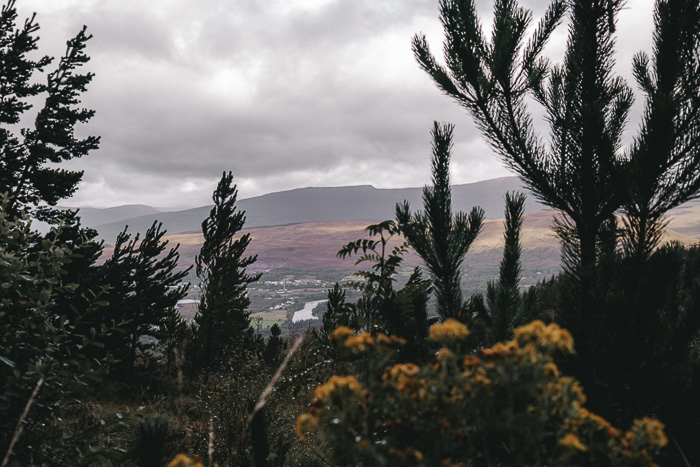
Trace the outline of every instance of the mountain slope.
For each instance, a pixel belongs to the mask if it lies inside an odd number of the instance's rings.
[[[158,215],[161,210],[145,205],[125,205],[109,208],[92,208],[86,207],[80,208],[79,214],[84,225],[92,227],[108,223],[118,222],[137,217],[143,216]]]
[[[396,203],[408,200],[414,210],[422,207],[422,188],[388,189],[379,189],[366,185],[349,187],[304,188],[281,192],[240,200],[237,204],[238,208],[245,211],[247,216],[246,226],[252,228],[314,222],[345,221],[378,221],[393,218]],[[144,232],[156,220],[162,222],[170,234],[201,231],[201,222],[208,216],[210,207],[206,206],[182,211],[156,213],[99,224],[85,224],[97,229],[109,244],[128,223],[130,231]],[[469,211],[473,206],[483,206],[487,218],[494,219],[502,217],[505,191],[524,190],[521,183],[515,176],[468,184],[453,186],[453,210]],[[526,212],[536,212],[545,208],[530,195],[526,207]]]
[[[300,273],[323,274],[331,271],[349,273],[357,270],[353,259],[341,260],[335,255],[342,245],[366,236],[367,221],[334,221],[245,229],[251,236],[251,242],[246,253],[259,256],[253,270],[260,271],[282,267],[287,267]],[[525,215],[522,233],[523,255],[523,265],[521,285],[526,286],[557,273],[560,269],[560,253],[559,242],[551,228],[555,211],[542,211]],[[466,290],[482,291],[487,281],[497,278],[503,247],[503,219],[485,220],[481,233],[472,246],[463,265],[463,284]],[[194,258],[199,252],[203,238],[201,233],[169,235],[170,244],[180,243],[181,260],[179,266],[184,267],[194,264]],[[674,240],[686,245],[696,243],[695,239],[673,231],[667,231],[664,241]],[[404,262],[407,267],[421,264],[421,260],[414,254],[409,254]],[[389,246],[398,245],[398,239],[393,239]]]

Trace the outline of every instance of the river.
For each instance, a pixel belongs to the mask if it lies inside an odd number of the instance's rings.
[[[323,303],[328,301],[325,299],[323,300],[318,300],[307,302],[302,310],[296,311],[293,316],[292,321],[294,323],[305,320],[318,319],[318,318],[312,315],[312,311],[318,304]]]

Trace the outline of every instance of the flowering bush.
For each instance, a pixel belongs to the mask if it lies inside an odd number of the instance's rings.
[[[328,337],[339,349],[365,355],[366,369],[354,376],[334,376],[315,390],[314,398],[307,412],[298,417],[296,432],[308,442],[321,443],[327,447],[331,462],[340,465],[473,465],[653,465],[653,459],[667,443],[662,424],[652,419],[636,420],[626,433],[584,408],[586,398],[579,383],[572,378],[561,375],[552,358],[556,352],[573,353],[573,340],[566,330],[537,321],[515,330],[513,340],[473,353],[464,353],[460,349],[469,332],[463,324],[451,319],[430,328],[430,340],[442,346],[434,360],[422,367],[411,363],[389,364],[390,355],[403,340],[382,335],[356,334],[341,327]]]

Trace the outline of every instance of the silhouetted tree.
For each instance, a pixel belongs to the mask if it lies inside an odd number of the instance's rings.
[[[463,313],[463,301],[461,289],[461,265],[467,252],[480,231],[485,212],[479,207],[474,207],[468,215],[462,212],[452,214],[449,168],[451,154],[453,125],[441,125],[435,122],[431,133],[433,140],[432,174],[433,185],[423,189],[424,211],[412,215],[407,201],[397,206],[396,214],[400,229],[410,245],[425,262],[430,273],[437,301],[437,311],[442,319],[452,318],[469,319]]]
[[[503,257],[500,264],[498,282],[490,281],[487,285],[486,299],[492,323],[493,336],[495,341],[503,341],[510,337],[520,306],[520,296],[519,285],[521,269],[521,263],[520,258],[522,249],[520,239],[524,210],[525,196],[521,193],[506,193],[505,197],[506,201],[504,243]]]
[[[3,6],[0,15],[0,72],[2,76],[0,87],[0,160],[0,186],[10,191],[11,196],[6,209],[15,215],[24,207],[35,207],[42,202],[53,205],[58,201],[71,195],[75,191],[83,173],[57,168],[54,164],[67,160],[81,157],[98,147],[99,137],[91,136],[81,139],[75,137],[74,131],[77,124],[86,122],[94,115],[94,111],[77,107],[80,103],[79,98],[94,75],[90,73],[77,75],[75,71],[90,59],[84,53],[85,44],[92,36],[86,34],[85,27],[72,39],[67,42],[67,49],[55,70],[45,75],[45,83],[41,83],[36,74],[44,72],[53,60],[46,55],[34,61],[28,57],[37,47],[39,25],[35,21],[35,15],[16,28],[17,14],[14,0],[10,0]],[[16,135],[9,126],[19,123],[22,115],[32,107],[31,101],[41,97],[45,99],[35,118],[33,127],[23,129]],[[51,211],[44,209],[43,218],[52,218]]]
[[[346,243],[337,254],[339,258],[344,259],[353,255],[360,254],[355,263],[357,265],[365,263],[371,264],[370,269],[360,270],[354,274],[361,279],[347,284],[362,293],[362,297],[354,304],[344,303],[349,311],[348,325],[356,329],[360,329],[374,334],[380,329],[386,332],[394,328],[389,311],[395,298],[396,292],[394,288],[395,275],[402,262],[408,246],[406,242],[401,242],[392,248],[389,244],[391,239],[399,234],[398,226],[396,222],[389,220],[376,224],[370,225],[365,229],[369,237]]]
[[[270,327],[270,335],[262,353],[264,361],[272,368],[276,369],[279,365],[284,357],[283,352],[285,350],[286,346],[285,340],[281,336],[281,327],[276,323]]]
[[[124,333],[113,335],[109,340],[108,350],[118,355],[121,360],[120,365],[126,372],[131,372],[135,366],[137,350],[150,348],[153,344],[141,341],[144,336],[158,340],[179,315],[175,307],[178,301],[186,295],[188,286],[181,284],[181,280],[186,276],[189,270],[177,270],[177,263],[179,258],[178,245],[168,250],[168,241],[163,239],[166,232],[159,223],[154,222],[141,239],[139,234],[132,238],[126,228],[118,235],[112,255],[101,268],[103,282],[111,287],[105,298],[109,303],[103,319],[108,322],[118,322]]]
[[[415,57],[443,91],[469,110],[488,141],[542,201],[566,214],[555,226],[563,245],[564,274],[556,281],[533,291],[549,302],[556,295],[556,309],[547,313],[574,333],[578,356],[570,367],[584,383],[593,408],[624,424],[632,417],[662,412],[691,393],[687,381],[697,380],[697,359],[692,350],[698,338],[700,310],[691,253],[672,245],[658,248],[665,223],[664,216],[670,209],[698,195],[700,183],[700,4],[695,0],[657,0],[652,57],[639,53],[633,60],[633,73],[646,101],[641,128],[628,151],[623,151],[622,138],[633,96],[625,82],[613,73],[616,17],[625,2],[618,0],[553,0],[528,42],[524,38],[533,17],[514,0],[494,1],[494,25],[490,41],[483,36],[472,0],[440,0],[440,11],[446,34],[444,67],[430,53],[424,35],[413,38]],[[549,36],[568,11],[568,41],[563,64],[553,66],[540,55]],[[547,143],[535,131],[532,102],[543,105],[552,134]],[[669,432],[681,437],[696,418],[677,410],[677,420],[669,420]],[[620,232],[615,212],[626,213]],[[694,449],[690,440],[683,449]]]
[[[229,172],[223,174],[213,195],[214,204],[207,219],[202,224],[204,240],[200,253],[195,259],[197,275],[201,281],[202,295],[198,311],[195,317],[194,340],[199,365],[208,368],[227,350],[235,346],[245,346],[253,343],[253,330],[250,324],[249,300],[246,289],[248,284],[259,280],[262,274],[248,275],[245,269],[256,261],[257,256],[244,256],[251,239],[249,234],[244,234],[238,238],[234,238],[243,227],[245,222],[245,212],[236,209],[237,188],[233,181],[233,174]]]
[[[349,310],[345,303],[346,293],[344,289],[336,282],[332,289],[328,289],[327,294],[326,310],[323,315],[321,320],[322,322],[321,326],[318,330],[314,329],[313,332],[319,342],[323,345],[328,344],[328,337],[338,326],[350,326],[350,321]]]

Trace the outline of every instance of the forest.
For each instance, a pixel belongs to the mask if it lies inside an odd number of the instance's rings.
[[[695,0],[656,0],[652,51],[635,55],[631,65],[637,92],[614,71],[616,19],[621,9],[635,7],[620,0],[552,0],[540,19],[516,0],[493,0],[493,24],[485,34],[474,0],[438,0],[444,33],[443,58],[437,59],[424,35],[414,35],[411,46],[418,65],[447,97],[467,112],[502,163],[519,176],[533,197],[557,212],[552,228],[561,245],[562,273],[527,288],[520,287],[524,193],[504,192],[503,252],[498,273],[483,292],[464,296],[462,265],[482,227],[484,211],[453,212],[450,173],[455,125],[437,122],[432,126],[431,183],[424,188],[422,206],[397,203],[394,217],[367,227],[365,237],[338,247],[338,258],[356,261],[355,281],[330,288],[321,326],[284,336],[276,324],[266,339],[252,326],[247,288],[262,277],[248,270],[257,257],[246,253],[252,239],[245,231],[246,213],[236,207],[238,192],[232,171],[224,171],[212,197],[213,207],[201,226],[204,240],[193,268],[201,295],[193,323],[185,322],[175,307],[189,287],[183,280],[191,271],[176,268],[180,253],[157,222],[144,232],[122,231],[109,255],[93,229],[82,227],[79,212],[55,207],[75,192],[83,174],[60,165],[99,150],[100,136],[80,136],[95,112],[80,105],[94,75],[84,71],[90,35],[85,27],[69,40],[63,57],[40,56],[37,17],[19,18],[14,0],[5,2],[0,19],[0,465],[266,466],[453,466],[588,465],[605,466],[700,465],[700,247],[662,241],[670,210],[700,196],[700,3]],[[567,30],[564,60],[556,64],[545,55],[550,38],[559,27]],[[395,278],[410,251],[423,261],[404,282]],[[629,122],[634,99],[643,99],[641,122]],[[20,128],[28,112],[33,116],[30,128]],[[631,128],[634,136],[628,145],[622,135]],[[37,222],[50,225],[44,234],[36,229]],[[536,121],[544,114],[546,133]]]

